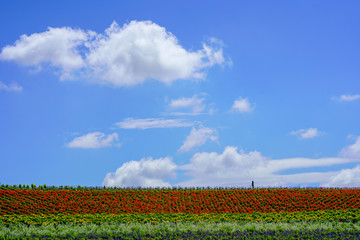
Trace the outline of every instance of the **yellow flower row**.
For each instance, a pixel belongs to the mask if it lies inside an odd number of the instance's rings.
[[[231,214],[227,213],[223,214],[189,214],[185,213],[157,214],[153,213],[149,214],[81,214],[71,215],[67,214],[47,215],[43,214],[21,215],[4,215],[0,216],[0,224],[7,225],[16,225],[20,223],[31,225],[65,224],[73,223],[78,224],[85,223],[100,224],[106,222],[129,223],[148,223],[171,222],[200,222],[204,221],[217,223],[220,222],[279,222],[322,221],[330,221],[339,222],[351,221],[356,222],[360,221],[360,209],[352,209],[350,210],[337,210],[315,211],[283,213],[256,213],[256,212],[249,214]]]

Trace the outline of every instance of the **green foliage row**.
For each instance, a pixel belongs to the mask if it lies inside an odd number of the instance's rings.
[[[328,221],[333,222],[360,222],[360,209],[351,209],[347,210],[334,210],[318,211],[267,213],[236,214],[227,213],[223,214],[216,213],[206,214],[173,213],[165,214],[156,213],[142,214],[106,214],[102,213],[98,214],[78,214],[74,215],[66,214],[47,215],[43,214],[19,215],[4,215],[0,216],[0,224],[8,226],[11,225],[16,225],[21,223],[29,225],[67,224],[71,223],[80,224],[84,223],[89,224],[101,224],[105,222],[128,223],[149,223],[154,224],[164,222],[190,222],[194,223],[203,222],[212,222],[214,223],[227,222],[299,222],[303,221],[310,222]]]

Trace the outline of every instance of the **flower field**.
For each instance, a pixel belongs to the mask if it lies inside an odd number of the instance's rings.
[[[1,186],[0,191],[0,225],[9,227],[21,224],[28,226],[39,226],[69,224],[93,224],[100,225],[106,223],[128,224],[137,223],[143,224],[148,223],[152,224],[167,223],[236,223],[240,224],[253,223],[293,223],[300,222],[347,223],[356,224],[360,223],[360,189],[326,188],[274,188],[252,189],[200,188],[183,189],[179,188],[167,189],[136,189],[132,188],[124,189],[87,188],[83,187],[74,188],[36,187],[9,187]]]
[[[98,213],[117,214],[180,213],[202,214],[207,213],[249,213],[292,212],[357,209],[360,207],[360,189],[302,189],[234,189],[192,190],[180,189],[174,190],[158,189],[138,190],[134,189],[109,191],[99,190],[82,191],[74,190],[34,190],[30,189],[14,190],[8,190],[0,189],[0,198],[1,204],[0,215],[25,214],[93,214]]]

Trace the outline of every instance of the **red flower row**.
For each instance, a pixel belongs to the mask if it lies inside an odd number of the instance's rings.
[[[36,190],[0,190],[0,215],[11,214],[36,214],[40,213],[47,214],[67,213],[67,214],[90,213],[180,213],[240,213],[263,212],[285,212],[308,211],[349,209],[360,208],[360,189],[255,189],[194,190],[159,190],[155,191],[151,190],[142,191],[134,190],[102,191],[88,191],[50,190],[46,191]]]

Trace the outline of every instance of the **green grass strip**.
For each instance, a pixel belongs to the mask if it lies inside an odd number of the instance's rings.
[[[158,233],[179,233],[203,231],[216,232],[226,232],[233,233],[237,231],[241,232],[245,231],[255,231],[259,232],[270,231],[286,231],[290,230],[297,231],[311,230],[321,229],[329,231],[345,231],[360,232],[360,223],[315,222],[279,223],[216,223],[200,222],[196,224],[186,223],[171,223],[145,224],[135,223],[127,224],[105,223],[100,225],[88,224],[78,224],[56,225],[52,224],[47,226],[29,226],[22,224],[6,227],[0,224],[0,239],[4,239],[5,237],[10,235],[15,236],[23,236],[40,235],[52,237],[58,236],[63,237],[70,235],[74,237],[81,234],[90,234],[99,235],[105,233],[109,233],[113,234],[118,233],[123,234],[121,233],[129,234],[133,231],[142,235]]]

